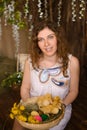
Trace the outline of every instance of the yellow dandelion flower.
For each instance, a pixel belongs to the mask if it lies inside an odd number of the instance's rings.
[[[21,115],[17,116],[17,119],[25,122],[27,121],[27,117],[23,116],[24,115]]]
[[[36,120],[31,120],[31,123],[36,124]]]
[[[29,116],[28,118],[28,122],[31,122],[31,120],[34,120],[33,116]]]
[[[19,112],[19,110],[12,108],[12,111],[11,112],[15,115],[17,115]]]
[[[33,116],[29,116],[28,118],[28,122],[33,123],[33,124],[37,123]]]
[[[23,121],[26,122],[27,121],[27,117],[23,117]]]
[[[15,108],[17,108],[17,103],[14,103],[13,106]]]
[[[19,109],[23,111],[24,109],[25,111],[25,108],[22,104]]]
[[[21,115],[21,112],[22,111],[18,110],[18,115]]]
[[[11,119],[14,119],[14,114],[10,113],[10,115],[9,115]]]

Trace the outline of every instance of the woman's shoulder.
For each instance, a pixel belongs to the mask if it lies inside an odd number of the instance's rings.
[[[69,58],[70,62],[79,62],[79,59],[75,56],[71,54],[69,54]]]
[[[27,67],[29,67],[31,63],[31,60],[29,56],[28,56],[25,61],[25,67],[29,66]]]
[[[25,66],[28,66],[31,70],[33,68],[32,64],[32,60],[31,60],[30,56],[26,59]]]
[[[79,67],[79,60],[76,56],[72,55],[71,55],[69,59],[70,60],[70,64],[71,68],[75,68]]]

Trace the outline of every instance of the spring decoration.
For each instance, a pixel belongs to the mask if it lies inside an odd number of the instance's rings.
[[[72,8],[72,21],[75,22],[76,20],[76,15],[77,17],[76,10],[76,0],[72,0],[72,4],[71,2]]]
[[[47,5],[48,5],[47,0],[45,0],[44,7],[45,5],[45,12],[44,17],[47,21],[48,16]]]
[[[41,0],[38,0],[38,4],[37,4],[39,16],[39,18],[43,18],[42,5],[42,4]]]
[[[57,24],[58,22],[58,26],[60,26],[61,22],[60,24],[61,20],[61,12],[62,4],[62,0],[60,0],[58,4],[58,19],[57,17],[58,21]]]
[[[79,19],[81,19],[85,16],[84,15],[86,8],[85,0],[79,0],[80,2],[79,6],[80,8],[79,15]]]
[[[61,120],[63,117],[64,113],[64,109],[62,101],[60,98],[61,97],[56,96],[54,97],[53,98],[51,94],[48,93],[42,96],[37,97],[33,97],[29,99],[25,102],[20,102],[19,104],[15,103],[14,103],[12,108],[11,109],[10,114],[10,118],[12,119],[16,118],[19,122],[20,123],[21,121],[23,125],[23,121],[24,122],[30,125],[31,124],[43,124],[48,123],[55,120],[56,119],[58,119],[61,115]]]
[[[22,79],[23,77],[23,73],[21,72],[16,72],[10,75],[6,78],[2,80],[1,85],[1,87],[7,87],[11,88],[16,85],[17,86],[21,86]]]
[[[68,14],[65,15],[65,20],[67,19],[68,15],[69,15],[69,18],[71,19],[71,22],[81,21],[82,20],[86,20],[86,12],[87,4],[86,0],[72,0],[68,2],[64,2],[63,0],[54,1],[50,0],[43,0],[45,1],[39,0],[5,0],[0,0],[0,18],[1,16],[0,23],[0,39],[2,35],[2,30],[1,25],[2,21],[1,21],[3,17],[4,23],[3,21],[4,26],[8,26],[6,25],[11,24],[12,26],[12,33],[15,43],[15,57],[19,52],[20,42],[20,38],[19,29],[24,29],[28,28],[29,32],[29,33],[28,37],[30,41],[31,39],[31,37],[34,26],[36,23],[37,22],[44,19],[47,20],[47,19],[51,20],[55,20],[57,22],[58,26],[62,25],[64,14],[63,10],[64,6],[63,4],[67,4],[67,9],[68,7],[68,3],[70,6],[69,14],[66,12],[68,11],[64,12]],[[56,17],[54,17],[55,15],[55,7],[54,5],[56,1],[57,9]]]
[[[50,4],[48,0],[41,1],[43,0],[36,0],[38,1],[32,0],[33,1],[29,0],[24,0],[20,1],[16,0],[1,0],[0,3],[0,18],[3,14],[5,21],[5,25],[7,25],[7,23],[15,24],[20,27],[18,28],[22,28],[26,27],[26,26],[28,22],[29,16],[34,10],[35,8],[36,12],[37,14],[38,12],[37,19],[39,18],[40,19],[45,19],[43,18],[47,19],[48,17],[49,12],[50,8],[52,8],[53,11],[53,7],[51,7],[49,7],[54,5],[50,5]],[[71,10],[72,20],[74,23],[77,17],[80,19],[84,17],[85,16],[86,6],[86,2],[87,4],[86,0],[81,0],[75,1],[77,0],[71,0]],[[58,20],[58,24],[60,24],[60,21],[62,14],[63,1],[62,0],[58,0],[57,5],[58,10],[58,14],[57,18]],[[49,0],[52,2],[50,3],[55,3],[51,1],[53,0]],[[77,14],[79,14],[79,18],[78,16]],[[53,14],[49,14],[51,15],[53,15]],[[34,15],[33,13],[32,15]]]

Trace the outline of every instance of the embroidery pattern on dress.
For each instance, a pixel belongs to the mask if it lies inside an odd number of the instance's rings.
[[[41,83],[44,83],[48,81],[50,76],[55,76],[60,74],[61,72],[61,70],[62,66],[53,68],[45,69],[44,69],[40,72],[39,77]],[[51,78],[51,80],[55,85],[60,86],[64,85],[64,82],[60,82],[53,78]]]

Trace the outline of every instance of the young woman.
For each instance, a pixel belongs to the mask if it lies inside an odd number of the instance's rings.
[[[48,93],[52,94],[52,96],[60,96],[60,97],[65,105],[66,106],[65,111],[64,117],[57,126],[54,127],[49,130],[64,130],[64,129],[69,121],[71,116],[72,111],[72,107],[71,103],[75,100],[78,94],[79,80],[79,63],[78,59],[69,53],[66,44],[67,43],[63,33],[63,31],[61,27],[57,27],[57,25],[53,22],[45,21],[38,24],[34,30],[32,37],[32,42],[30,45],[30,55],[28,60],[26,61],[25,66],[23,80],[21,88],[21,92],[20,92],[22,100],[25,101],[29,98],[35,96],[39,96]],[[20,129],[18,124],[16,121],[16,125],[15,123],[13,130],[21,130],[23,129],[20,125]]]

